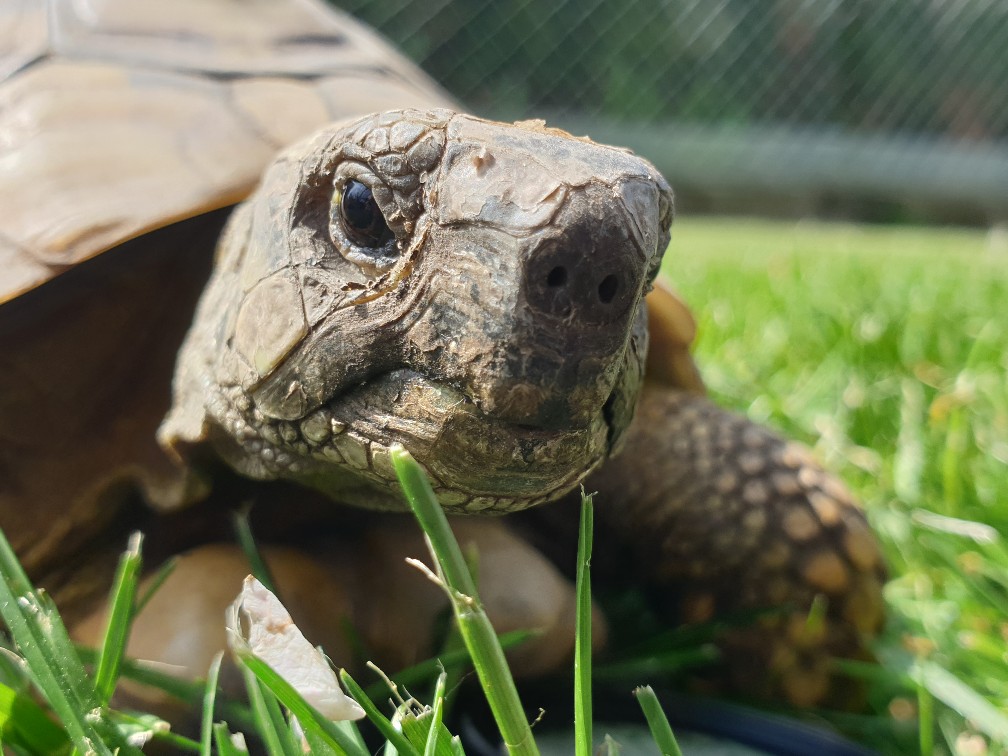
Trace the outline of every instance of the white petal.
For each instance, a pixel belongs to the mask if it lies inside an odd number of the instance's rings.
[[[230,628],[245,641],[252,653],[266,663],[298,691],[306,701],[331,720],[356,720],[366,715],[358,703],[344,694],[334,672],[322,654],[306,640],[276,596],[251,575],[245,579],[243,588],[228,614]]]

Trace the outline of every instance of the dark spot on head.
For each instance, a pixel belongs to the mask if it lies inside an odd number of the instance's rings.
[[[567,281],[568,276],[566,268],[562,266],[556,266],[550,270],[547,276],[547,285],[551,287],[556,287],[563,286]]]
[[[602,303],[607,304],[613,301],[618,291],[619,286],[618,277],[614,274],[609,274],[598,284],[598,293],[599,299]]]

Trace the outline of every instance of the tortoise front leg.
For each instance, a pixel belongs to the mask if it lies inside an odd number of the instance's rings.
[[[778,609],[767,613],[756,611],[751,625],[725,633],[722,643],[730,685],[746,695],[780,697],[805,707],[836,697],[830,658],[864,656],[865,641],[879,631],[883,618],[882,587],[887,570],[863,513],[846,488],[816,463],[807,450],[738,415],[722,410],[701,396],[653,384],[646,385],[623,451],[587,482],[585,489],[597,491],[597,518],[633,544],[641,569],[669,600],[667,608],[683,623],[697,623],[750,610]],[[817,596],[824,604],[821,623],[808,613]]]

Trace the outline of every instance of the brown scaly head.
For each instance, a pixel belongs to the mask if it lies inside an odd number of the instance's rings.
[[[398,111],[327,129],[281,154],[251,198],[236,210],[218,250],[216,266],[177,364],[174,406],[160,430],[161,443],[186,457],[191,446],[208,441],[227,462],[249,477],[296,479],[347,503],[384,508],[402,507],[389,458],[389,447],[400,442],[426,467],[447,510],[514,510],[557,498],[612,453],[630,422],[648,349],[644,296],[657,273],[672,218],[672,192],[653,166],[623,150],[602,146],[532,122],[503,125],[445,111]]]

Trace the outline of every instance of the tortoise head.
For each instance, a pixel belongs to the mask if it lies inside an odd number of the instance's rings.
[[[349,503],[386,508],[402,507],[388,449],[401,442],[426,469],[447,510],[515,510],[560,496],[611,453],[630,422],[643,372],[647,335],[643,297],[657,272],[673,213],[670,188],[651,165],[623,150],[602,146],[531,121],[507,126],[445,111],[402,111],[370,116],[349,125],[332,127],[285,151],[269,169],[256,193],[235,211],[218,249],[216,266],[175,369],[175,403],[159,434],[163,445],[178,452],[207,441],[237,470],[253,477],[296,479]]]

